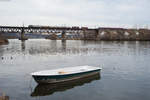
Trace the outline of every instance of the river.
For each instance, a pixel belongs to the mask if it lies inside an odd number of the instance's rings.
[[[0,45],[0,94],[4,94],[8,96],[10,100],[72,100],[132,100],[150,100],[150,42],[146,41],[139,42],[137,41],[91,41],[69,40],[65,41],[57,40],[33,39],[26,41],[22,42],[14,39],[15,40],[9,40],[9,44],[5,45]],[[102,67],[101,71],[100,76],[74,84],[70,84],[65,86],[60,86],[54,87],[50,85],[44,86],[38,86],[31,76],[30,73],[37,71],[49,69],[61,68],[66,67],[78,66],[80,65],[88,65]]]

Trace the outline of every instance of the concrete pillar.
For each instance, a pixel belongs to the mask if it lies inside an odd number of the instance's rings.
[[[82,29],[83,33],[83,40],[86,40],[86,28],[84,28]]]
[[[66,40],[66,33],[63,29],[61,36],[62,40]]]
[[[21,34],[19,40],[27,40],[27,39],[24,35],[25,31],[24,33],[24,26],[21,30]]]
[[[21,33],[21,40],[25,39],[24,38],[24,28],[22,28]]]

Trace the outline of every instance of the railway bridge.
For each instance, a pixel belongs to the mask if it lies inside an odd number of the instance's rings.
[[[11,34],[15,33],[19,33],[20,35],[19,40],[27,40],[27,37],[24,36],[25,33],[33,33],[48,34],[52,36],[48,38],[52,39],[50,38],[54,39],[54,37],[51,37],[54,35],[59,33],[60,35],[61,33],[61,39],[66,39],[65,34],[66,36],[66,33],[74,34],[78,35],[82,33],[83,33],[83,29],[82,29],[78,27],[57,27],[43,26],[39,26],[29,25],[28,27],[24,27],[12,26],[0,26],[0,33],[13,33]]]
[[[123,41],[121,40],[134,41],[150,41],[150,30],[148,29],[135,29],[117,28],[111,28],[105,27],[95,28],[91,29],[87,27],[61,27],[43,26],[30,25],[27,27],[9,26],[0,26],[0,33],[18,33],[20,34],[19,37],[20,40],[27,40],[27,37],[25,37],[25,33],[33,33],[48,34],[48,39],[53,39],[57,40],[59,39],[64,40],[68,39],[83,40],[116,40]],[[60,37],[58,37],[58,34],[62,36]],[[69,38],[67,34],[71,35],[70,36]]]

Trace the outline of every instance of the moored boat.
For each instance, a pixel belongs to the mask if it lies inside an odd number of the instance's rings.
[[[79,66],[75,67],[70,67],[57,69],[51,70],[46,70],[37,72],[31,73],[32,76],[36,82],[41,84],[42,83],[53,83],[64,82],[78,79],[91,76],[96,74],[100,72],[101,68],[97,67],[89,66]]]

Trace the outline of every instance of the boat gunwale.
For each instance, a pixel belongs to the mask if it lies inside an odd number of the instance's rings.
[[[55,77],[60,76],[65,76],[78,74],[87,73],[91,72],[100,71],[102,69],[100,68],[98,69],[92,70],[80,72],[72,73],[67,74],[63,74],[51,75],[31,75],[34,77],[54,77],[57,76]]]
[[[44,72],[44,71],[54,71],[55,70],[56,71],[56,70],[62,70],[63,69],[64,70],[64,69],[67,69],[71,67],[59,68],[59,69],[52,69],[52,70],[43,70],[43,71],[33,72],[33,73],[31,73],[32,76],[60,76],[60,75],[70,75],[70,74],[77,74],[77,73],[88,72],[88,71],[93,71],[93,70],[101,70],[102,68],[99,67],[94,67],[95,69],[92,69],[87,71],[78,71],[73,73],[64,73],[64,74],[41,74],[40,72]],[[93,66],[88,66],[87,64],[86,67],[93,67]],[[84,67],[84,66],[77,66],[77,67]],[[37,73],[40,73],[40,74],[37,74]],[[36,74],[35,73],[36,73]],[[40,74],[41,74],[41,75]]]

